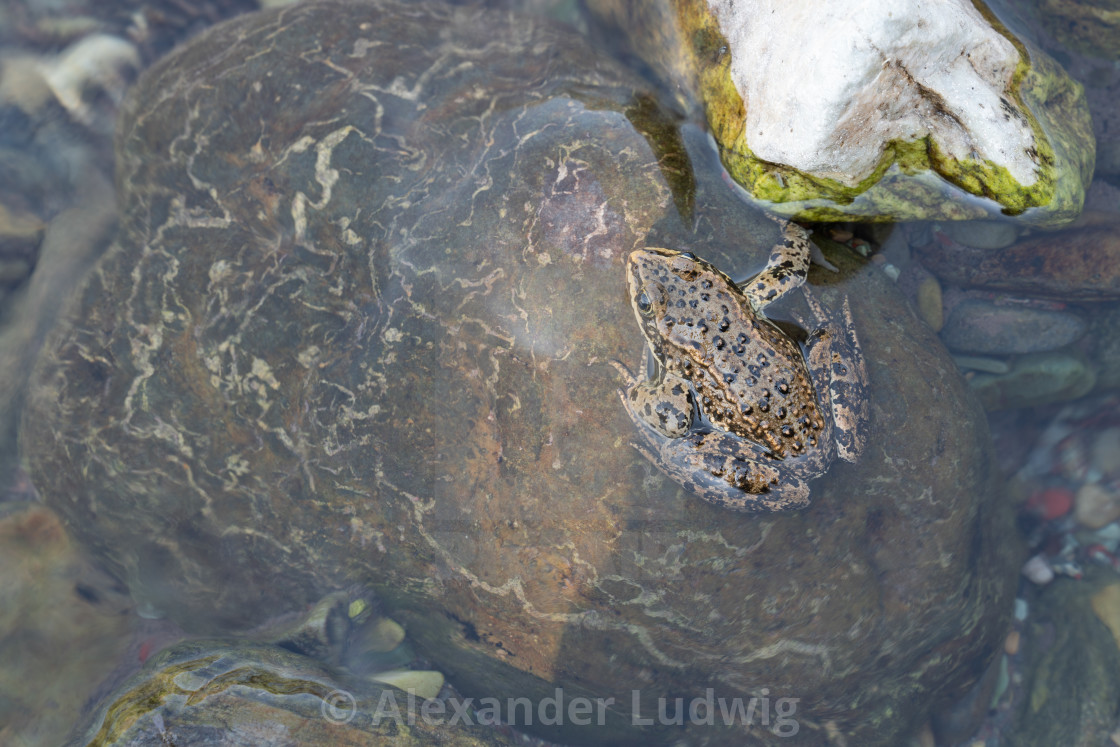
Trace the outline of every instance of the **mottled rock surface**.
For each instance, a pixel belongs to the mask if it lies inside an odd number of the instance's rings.
[[[206,639],[177,644],[153,657],[143,670],[121,685],[67,742],[68,747],[165,747],[170,744],[196,747],[289,747],[293,745],[330,745],[340,747],[426,747],[433,744],[451,747],[504,747],[517,741],[494,728],[476,725],[470,714],[452,723],[455,707],[442,701],[426,701],[377,683],[341,674],[307,657],[276,646],[239,641]]]
[[[703,147],[682,148],[680,133],[643,82],[572,35],[521,18],[415,4],[310,2],[217,26],[148,71],[129,100],[118,141],[119,240],[97,266],[41,361],[24,421],[22,447],[41,493],[139,596],[195,632],[239,631],[354,582],[371,583],[420,649],[468,697],[614,697],[604,726],[524,727],[576,744],[821,744],[830,729],[857,745],[896,744],[937,702],[963,693],[1002,640],[1016,563],[993,539],[1007,530],[981,413],[945,352],[883,275],[853,256],[831,256],[842,272],[810,276],[817,298],[834,310],[847,294],[870,370],[873,435],[858,465],[838,464],[811,485],[813,505],[803,513],[759,517],[727,513],[683,492],[632,449],[633,427],[618,399],[614,359],[636,368],[644,345],[625,294],[624,259],[639,245],[689,248],[741,279],[762,268],[777,232],[730,193]],[[724,699],[769,696],[769,725],[635,727],[630,710],[637,689],[644,717],[657,721],[657,698],[702,698],[708,688]],[[778,698],[796,698],[797,737],[772,735]],[[798,297],[772,314],[792,323],[809,312]]]

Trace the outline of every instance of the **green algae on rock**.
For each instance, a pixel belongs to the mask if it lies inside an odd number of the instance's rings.
[[[946,353],[886,278],[855,256],[832,256],[841,273],[809,274],[821,307],[839,311],[846,294],[868,366],[871,433],[863,456],[812,481],[813,505],[795,516],[735,516],[689,496],[631,447],[635,428],[620,403],[614,359],[636,368],[644,345],[625,294],[624,260],[647,244],[692,250],[738,279],[759,271],[777,237],[771,222],[745,209],[714,167],[696,169],[693,215],[680,218],[676,169],[710,156],[687,130],[688,153],[649,144],[651,107],[635,118],[635,101],[656,100],[647,83],[570,32],[515,16],[416,3],[320,1],[239,18],[200,35],[144,74],[127,102],[117,142],[121,229],[44,350],[24,415],[20,444],[42,496],[139,598],[197,633],[239,632],[353,584],[370,584],[417,648],[466,697],[613,699],[604,721],[518,724],[528,731],[579,744],[820,744],[831,730],[856,745],[895,744],[940,700],[962,692],[1002,637],[1017,568],[997,538],[1008,529],[982,415]],[[757,705],[753,724],[659,723],[658,704],[706,697]],[[795,699],[798,735],[774,735],[777,699]],[[793,325],[809,311],[797,297],[772,315]]]
[[[455,707],[442,701],[429,701],[380,684],[334,671],[313,659],[277,646],[244,641],[203,639],[177,644],[154,656],[143,669],[110,694],[88,722],[70,740],[67,747],[163,747],[167,745],[285,747],[292,744],[367,747],[423,747],[436,744],[452,747],[504,747],[518,743],[500,730],[475,724],[470,715],[452,722]]]
[[[729,173],[755,200],[784,215],[809,220],[963,220],[1003,213],[1030,224],[1055,225],[1070,221],[1080,212],[1094,163],[1094,140],[1082,88],[1045,54],[1015,38],[989,14],[962,0],[900,5],[870,1],[831,9],[818,3],[761,0],[733,5],[723,0],[592,0],[591,7],[628,33],[636,50],[676,88],[700,99]]]

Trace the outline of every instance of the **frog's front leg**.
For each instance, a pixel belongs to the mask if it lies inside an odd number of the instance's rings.
[[[650,427],[665,437],[678,438],[687,433],[692,425],[694,408],[691,390],[687,382],[678,377],[663,373],[660,380],[654,381],[634,376],[622,363],[614,362],[614,366],[626,381],[626,386],[620,393],[625,408],[637,427]],[[644,364],[648,367],[650,355],[647,349]]]
[[[846,461],[853,463],[857,461],[865,446],[869,429],[868,378],[865,360],[855,330],[848,301],[845,296],[840,314],[826,312],[806,286],[803,291],[807,303],[817,323],[824,325],[810,336],[807,346],[807,361],[822,409],[827,408],[831,414],[833,438],[838,456]]]
[[[785,221],[779,221],[782,225],[782,240],[772,248],[766,268],[754,278],[743,285],[742,289],[754,310],[759,312],[772,302],[804,283],[810,266],[811,244],[808,231],[796,223]]]

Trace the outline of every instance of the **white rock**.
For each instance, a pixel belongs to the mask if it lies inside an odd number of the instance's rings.
[[[1024,564],[1021,570],[1022,574],[1035,584],[1040,585],[1045,585],[1049,583],[1053,580],[1055,575],[1053,570],[1043,555],[1035,555]]]
[[[990,26],[969,0],[851,0],[845,3],[816,0],[708,0],[732,49],[731,74],[746,107],[746,140],[756,157],[853,186],[870,174],[890,140],[915,140],[930,135],[955,159],[988,159],[1006,167],[1022,186],[1036,182],[1036,164],[1029,154],[1035,145],[1032,131],[1013,103],[1007,108],[1002,101],[1020,57],[1014,45]]]
[[[83,94],[87,87],[99,88],[105,91],[116,104],[120,102],[128,85],[128,73],[140,68],[139,53],[134,45],[121,38],[105,34],[94,34],[75,42],[56,57],[42,61],[40,69],[44,79],[59,102],[80,122],[89,124],[90,114],[83,100]]]

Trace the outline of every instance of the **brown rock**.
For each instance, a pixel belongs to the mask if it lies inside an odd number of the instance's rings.
[[[1019,305],[1010,305],[969,298],[955,305],[940,331],[940,335],[946,346],[955,351],[993,355],[1006,355],[1043,352],[1064,347],[1080,339],[1086,333],[1087,325],[1084,319],[1072,312]]]
[[[1031,238],[1000,250],[986,250],[966,247],[953,241],[943,234],[936,234],[933,242],[916,250],[922,264],[944,281],[958,285],[1000,290],[1029,297],[1052,298],[1063,301],[1100,301],[1120,298],[1120,230],[1114,225],[1092,227],[1079,230],[1037,234]]]

